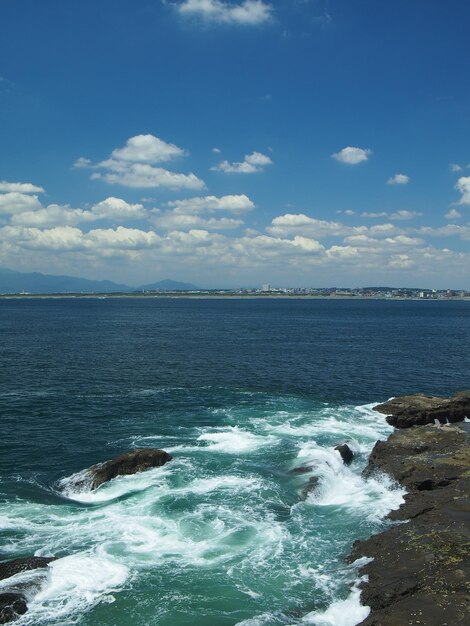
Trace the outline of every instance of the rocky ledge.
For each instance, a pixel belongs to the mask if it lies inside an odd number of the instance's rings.
[[[470,624],[470,482],[470,423],[464,422],[448,425],[432,424],[396,431],[385,441],[376,443],[364,474],[384,472],[403,485],[408,491],[403,505],[388,517],[398,523],[382,533],[355,543],[349,561],[362,557],[372,557],[372,561],[360,569],[360,575],[367,575],[369,581],[361,583],[361,602],[371,607],[371,614],[360,626],[406,626],[410,625],[447,626]],[[404,402],[404,397],[396,401]]]
[[[431,424],[437,421],[443,424],[460,422],[466,417],[470,417],[470,391],[462,391],[449,398],[419,394],[397,397],[375,407],[374,410],[387,415],[387,422],[398,428],[408,428],[413,426]]]

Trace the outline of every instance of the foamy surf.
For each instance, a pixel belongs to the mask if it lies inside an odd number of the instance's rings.
[[[133,593],[151,583],[166,600],[158,603],[158,615],[132,618],[136,624],[178,625],[173,616],[193,602],[215,602],[210,589],[217,588],[220,615],[244,607],[246,625],[311,624],[330,626],[343,610],[356,617],[364,614],[355,586],[345,601],[344,597],[351,586],[351,574],[339,568],[339,554],[344,554],[356,531],[364,534],[364,525],[372,532],[381,524],[381,517],[401,503],[402,493],[385,477],[361,478],[361,471],[376,440],[386,437],[391,427],[368,407],[332,407],[326,405],[278,410],[274,398],[258,413],[244,406],[219,411],[220,418],[231,422],[217,425],[186,427],[178,430],[179,445],[165,448],[175,456],[170,464],[140,474],[118,477],[92,491],[85,471],[78,472],[60,481],[61,494],[69,498],[60,504],[42,504],[19,499],[3,507],[0,525],[10,536],[4,555],[39,554],[61,556],[30,591],[30,611],[18,624],[41,626],[78,624],[99,606]],[[288,605],[307,606],[314,595],[327,610],[307,614],[292,622],[284,611]],[[345,466],[334,446],[347,441],[356,456],[351,466]],[[319,478],[318,486],[303,502],[298,495],[313,474]],[[158,433],[131,436],[135,446],[163,440]],[[289,471],[299,465],[311,467],[311,474],[293,475]],[[335,626],[349,626],[353,623],[339,622]],[[190,590],[200,586],[199,596]]]

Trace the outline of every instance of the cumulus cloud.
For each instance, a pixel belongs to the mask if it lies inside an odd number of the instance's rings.
[[[414,211],[400,210],[392,213],[382,212],[365,212],[361,213],[361,217],[370,219],[385,218],[393,220],[408,220],[412,219],[416,217],[422,216],[422,213]]]
[[[210,169],[213,171],[220,171],[226,173],[238,173],[249,174],[263,171],[265,167],[273,163],[270,157],[261,153],[254,151],[254,152],[245,156],[243,161],[231,163],[229,161],[225,160]]]
[[[33,207],[23,206],[24,210],[15,212],[11,211],[11,223],[17,225],[44,228],[66,225],[74,226],[83,223],[100,220],[123,221],[131,219],[141,219],[146,217],[147,213],[141,204],[131,204],[119,198],[110,197],[94,205],[90,210],[87,210],[54,204],[43,207],[38,201]]]
[[[158,215],[153,218],[153,223],[163,230],[186,230],[195,229],[218,230],[228,230],[237,228],[245,223],[242,220],[230,218],[211,218],[207,219],[193,214],[179,214],[174,212],[170,212],[162,215]]]
[[[388,185],[405,185],[409,183],[410,181],[410,177],[404,174],[395,174],[395,175],[389,178],[387,182]]]
[[[84,157],[80,157],[74,162],[73,167],[77,169],[83,169],[93,167],[92,161],[89,159]]]
[[[13,183],[5,181],[0,181],[0,192],[16,192],[24,194],[35,193],[44,193],[45,190],[41,187],[34,185],[30,183]]]
[[[4,194],[0,194],[0,215],[5,214],[9,215],[39,209],[42,207],[41,203],[36,195],[30,195],[16,191],[11,191]]]
[[[368,161],[373,152],[369,149],[365,149],[354,147],[349,146],[344,148],[338,152],[330,155],[335,159],[340,162],[350,165],[355,165],[364,162]]]
[[[461,198],[458,204],[465,205],[470,205],[470,177],[460,177],[456,184],[456,188],[461,194]]]
[[[195,214],[205,212],[209,212],[226,211],[236,213],[244,213],[253,210],[255,206],[251,199],[243,193],[239,195],[229,195],[218,197],[212,195],[203,197],[195,197],[187,199],[167,202],[167,206],[172,208],[176,214]]]
[[[231,24],[246,25],[257,25],[268,22],[272,16],[273,9],[271,5],[261,0],[245,0],[236,3],[219,0],[184,0],[175,6],[180,15],[191,17],[197,17],[207,22]]]
[[[458,172],[459,172],[463,169],[461,165],[455,163],[451,163],[450,165],[449,163],[450,170],[455,173]]]
[[[128,139],[124,147],[113,150],[112,157],[117,160],[134,162],[149,163],[156,164],[154,163],[163,162],[179,157],[185,156],[186,152],[182,149],[173,144],[164,141],[150,134],[141,134]]]
[[[94,172],[90,178],[103,180],[109,184],[118,184],[122,186],[133,188],[157,188],[162,187],[172,189],[201,189],[205,187],[205,183],[192,173],[186,174],[172,172],[166,169],[142,163],[130,163],[122,161],[110,160],[103,163],[102,167],[107,169],[103,172]]]
[[[462,217],[462,214],[454,208],[454,209],[449,210],[445,215],[445,218],[451,220],[453,220],[458,219]]]
[[[111,157],[96,164],[92,164],[90,160],[82,157],[75,162],[75,168],[87,168],[95,170],[91,175],[92,180],[102,180],[109,184],[118,184],[126,187],[137,188],[201,189],[205,188],[205,183],[194,174],[177,173],[161,167],[156,167],[155,164],[187,155],[186,151],[173,144],[164,141],[150,134],[141,134],[128,139],[125,145],[112,151]]]
[[[122,199],[114,197],[108,197],[108,198],[96,204],[92,207],[91,212],[96,219],[124,220],[141,219],[146,217],[147,213],[142,204],[131,204]]]

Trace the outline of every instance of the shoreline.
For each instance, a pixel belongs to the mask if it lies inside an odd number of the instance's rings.
[[[459,422],[452,412],[454,397],[429,410],[427,416],[433,422],[396,429],[385,441],[378,441],[370,456],[368,465],[364,471],[365,477],[380,471],[387,474],[407,490],[404,503],[397,509],[390,512],[386,518],[397,524],[365,540],[356,541],[347,559],[349,563],[365,557],[372,560],[359,568],[358,574],[364,580],[359,585],[362,605],[372,608],[369,616],[356,626],[392,626],[403,625],[449,626],[470,624],[470,503],[468,497],[470,490],[470,424],[463,416]],[[470,416],[470,392],[467,392],[463,411]],[[441,410],[444,405],[449,408],[450,425]],[[418,422],[424,418],[415,411],[413,415]],[[438,424],[434,423],[433,414],[439,414]],[[419,402],[427,397],[419,395]],[[386,419],[391,423],[393,415]]]
[[[167,293],[156,294],[128,293],[124,294],[104,293],[53,293],[49,294],[0,294],[0,300],[66,299],[70,300],[79,299],[183,299],[206,300],[249,300],[253,299],[262,300],[297,300],[364,301],[409,302],[470,302],[470,297],[425,298],[413,297],[402,298],[398,297],[360,296],[335,295],[331,296],[317,295],[301,295],[277,294],[273,295],[255,294],[213,294]]]

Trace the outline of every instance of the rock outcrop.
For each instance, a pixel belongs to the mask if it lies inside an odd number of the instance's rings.
[[[346,465],[349,465],[352,461],[354,457],[354,455],[352,451],[348,445],[346,444],[342,444],[335,447],[335,450],[338,451],[343,461]]]
[[[12,580],[11,588],[4,593],[0,593],[0,624],[4,624],[14,620],[28,611],[26,597],[20,592],[24,590],[24,584],[14,584]],[[46,569],[50,563],[55,560],[55,557],[25,557],[8,561],[0,562],[0,580],[8,579],[20,573],[32,570]]]
[[[108,461],[94,465],[69,478],[61,480],[58,487],[66,492],[73,490],[95,489],[104,483],[109,481],[118,476],[135,474],[149,469],[162,466],[172,459],[171,455],[163,450],[154,448],[140,448],[123,454]]]
[[[100,485],[120,475],[129,475],[133,474],[164,465],[172,459],[171,455],[160,449],[144,448],[135,450],[123,454],[109,461],[99,464],[93,466],[88,470],[92,476],[92,489],[96,488]]]
[[[374,410],[386,415],[387,422],[398,428],[407,428],[418,425],[434,424],[436,420],[443,424],[463,421],[465,417],[470,417],[470,390],[460,392],[449,398],[419,394],[397,397],[375,407]]]
[[[470,489],[470,424],[464,423],[458,425],[440,426],[430,425],[395,431],[386,442],[377,442],[364,473],[385,472],[405,486],[408,491],[403,505],[389,515],[390,519],[402,522],[408,520],[366,540],[355,543],[349,561],[362,557],[372,557],[373,561],[361,568],[360,575],[368,575],[368,582],[362,584],[361,602],[372,608],[371,615],[360,626],[396,626],[401,625],[456,626],[470,623],[470,502],[468,496]]]
[[[36,569],[45,568],[49,565],[49,563],[55,560],[55,557],[37,557],[33,556],[33,557],[18,558],[18,559],[8,561],[0,562],[0,580],[8,578],[22,572]]]
[[[19,593],[0,593],[0,624],[4,624],[16,619],[27,612],[27,604],[23,595]]]

